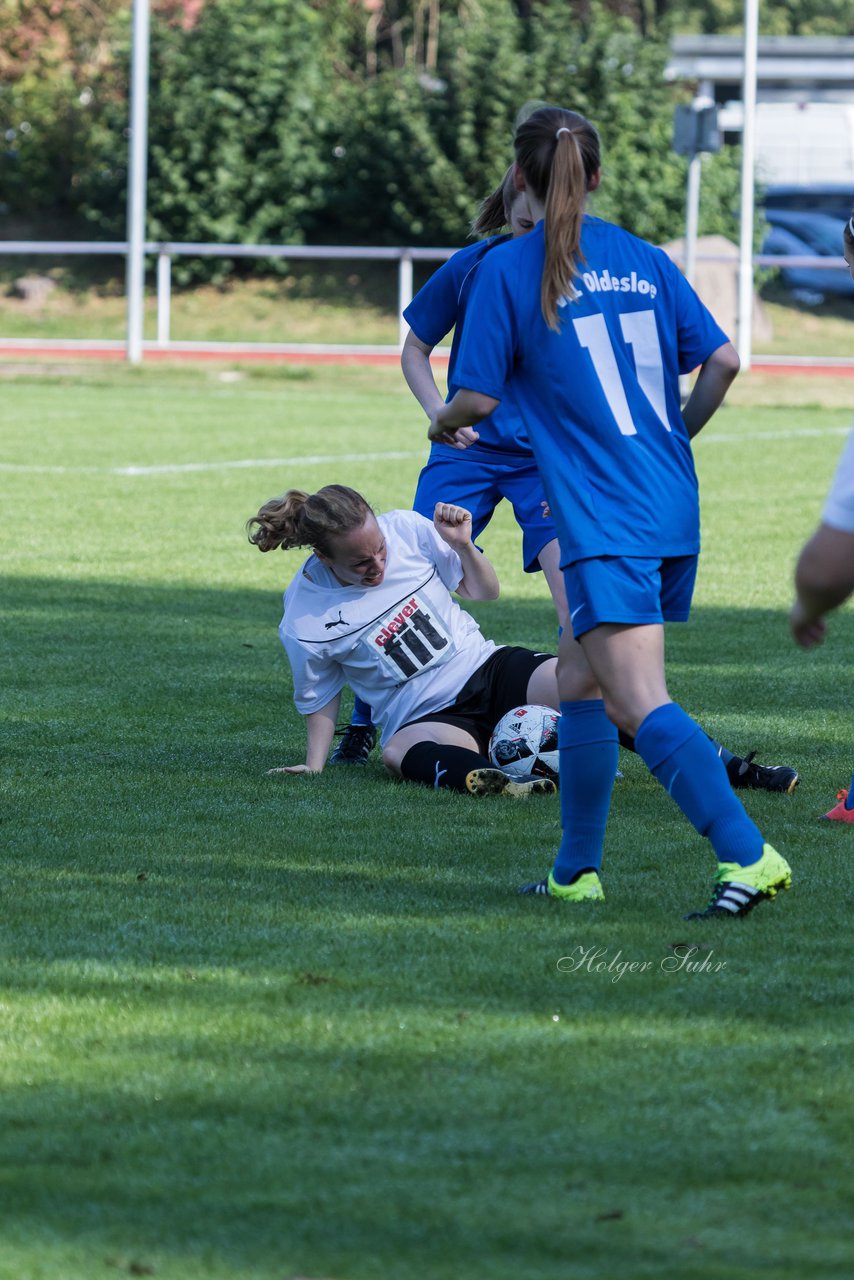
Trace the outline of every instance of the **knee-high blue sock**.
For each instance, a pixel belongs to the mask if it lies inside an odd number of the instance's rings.
[[[849,810],[854,808],[854,774],[852,774],[852,779],[848,794],[844,802],[844,807]]]
[[[358,726],[370,726],[372,723],[372,710],[370,706],[357,695],[355,695],[354,702],[354,706],[351,718],[351,724]]]
[[[605,714],[603,701],[599,699],[574,702],[561,702],[558,732],[562,839],[552,872],[557,883],[568,885],[580,871],[588,868],[598,870],[601,865],[604,834],[618,758],[617,730]]]
[[[764,840],[762,834],[746,813],[741,803],[732,791],[726,770],[714,746],[697,724],[674,702],[657,707],[644,719],[635,736],[636,749],[650,770],[672,797],[698,832],[710,840],[719,861],[750,865],[762,856]]]

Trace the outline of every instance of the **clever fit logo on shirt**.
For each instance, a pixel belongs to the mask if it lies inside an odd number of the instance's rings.
[[[442,622],[418,595],[413,595],[400,607],[386,615],[366,637],[366,642],[375,654],[400,677],[408,678],[436,663],[447,654],[451,637]]]
[[[607,268],[601,272],[586,271],[577,278],[590,293],[635,293],[654,299],[657,295],[657,286],[646,278],[638,276],[637,272],[633,270],[628,274],[619,276]],[[562,308],[579,296],[579,292],[576,288],[571,295],[562,297],[557,304]]]

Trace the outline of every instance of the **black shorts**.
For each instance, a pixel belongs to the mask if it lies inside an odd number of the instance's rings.
[[[439,722],[454,725],[468,732],[475,738],[482,753],[486,754],[490,737],[496,724],[506,712],[527,702],[527,687],[533,672],[543,663],[552,659],[554,655],[534,652],[526,648],[514,646],[502,646],[478,668],[464,685],[453,704],[446,708],[417,718],[407,723]]]

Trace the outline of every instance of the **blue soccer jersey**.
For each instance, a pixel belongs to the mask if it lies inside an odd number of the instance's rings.
[[[474,277],[455,370],[455,384],[503,401],[512,377],[512,397],[521,412],[558,530],[564,566],[580,559],[602,556],[685,556],[699,551],[699,502],[691,446],[680,408],[679,375],[693,370],[729,339],[664,252],[604,221],[585,215],[581,239],[581,273],[575,280],[575,297],[560,300],[558,333],[548,328],[541,313],[540,286],[544,263],[544,225],[494,251],[481,262]]]
[[[476,242],[459,250],[432,275],[402,314],[416,337],[432,348],[454,329],[448,369],[449,399],[459,388],[455,374],[468,299],[476,267],[490,250],[509,241],[511,237],[503,235]],[[519,412],[508,391],[497,411],[478,424],[479,444],[509,452],[523,452],[531,456],[531,447]],[[465,469],[465,455],[444,445],[434,446],[434,452],[455,454]],[[471,464],[475,459],[474,455],[466,461]]]

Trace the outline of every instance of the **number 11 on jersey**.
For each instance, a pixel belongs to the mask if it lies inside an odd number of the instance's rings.
[[[649,309],[618,314],[624,342],[631,347],[638,383],[665,429],[672,430],[667,414],[663,363],[654,311]],[[637,434],[620,374],[614,347],[603,315],[599,313],[572,320],[580,343],[589,353],[596,374],[620,432],[627,436]]]

